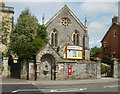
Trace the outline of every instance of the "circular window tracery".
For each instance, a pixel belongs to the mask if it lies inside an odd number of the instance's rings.
[[[69,26],[70,22],[71,24],[70,19],[66,18],[62,18],[61,21],[62,26],[66,27]]]

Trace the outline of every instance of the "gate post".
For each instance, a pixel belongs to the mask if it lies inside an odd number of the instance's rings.
[[[34,60],[31,60],[29,63],[29,80],[35,80],[35,71],[34,64]]]
[[[97,61],[96,70],[97,68],[96,73],[97,77],[95,78],[100,79],[101,77],[101,59],[97,57],[96,59]]]
[[[41,79],[40,78],[40,62],[36,62],[36,66],[35,75],[35,80]]]
[[[115,58],[112,59],[113,63],[113,78],[118,78],[118,70],[119,72],[118,66],[118,62],[116,61],[119,61]]]
[[[4,68],[2,74],[2,78],[7,78],[9,74],[8,67],[8,57],[3,57],[3,66]]]
[[[21,63],[21,70],[20,77],[21,79],[25,79],[26,81],[27,77],[27,62],[23,61]]]

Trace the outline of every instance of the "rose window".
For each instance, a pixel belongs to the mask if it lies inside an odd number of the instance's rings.
[[[66,27],[69,26],[70,22],[71,21],[67,18],[63,18],[62,20],[61,18],[61,22],[62,26]]]

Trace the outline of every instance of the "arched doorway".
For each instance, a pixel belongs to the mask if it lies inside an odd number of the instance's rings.
[[[55,74],[55,70],[56,66],[55,65],[55,58],[50,54],[47,54],[43,55],[41,59],[40,70],[40,79],[47,80],[55,80],[56,79]]]
[[[8,62],[8,68],[10,71],[11,78],[15,78],[20,79],[20,63],[14,63],[13,60],[12,56],[10,55]]]

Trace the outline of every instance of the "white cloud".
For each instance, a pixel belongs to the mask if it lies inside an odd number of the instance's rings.
[[[14,12],[15,21],[16,23],[16,21],[19,16],[21,12],[22,11],[26,9],[27,8],[29,8],[31,13],[36,16],[39,22],[41,23],[41,20],[44,13],[45,18],[45,22],[48,22],[46,21],[50,20],[51,17],[53,17],[53,15],[59,11],[62,7],[63,5],[64,7],[64,3],[60,2],[62,3],[52,2],[32,2],[34,3],[30,2],[13,2],[15,3],[11,2],[10,3],[6,3],[7,6],[13,6],[14,8],[15,14]]]
[[[100,40],[101,40],[107,31],[111,24],[111,20],[114,15],[115,17],[118,11],[118,8],[117,3],[109,2],[92,2],[92,4],[89,0],[85,0],[85,2],[70,3],[66,2],[58,2],[60,1],[52,2],[36,2],[36,0],[33,1],[33,3],[30,2],[32,0],[29,0],[29,2],[26,1],[28,0],[23,0],[27,3],[19,3],[23,1],[21,1],[18,3],[17,4],[16,2],[9,4],[15,7],[15,15],[14,13],[15,21],[23,9],[24,10],[26,8],[30,8],[32,14],[34,14],[38,19],[40,23],[44,12],[45,18],[45,22],[46,22],[51,19],[50,18],[54,16],[54,14],[58,12],[66,3],[68,6],[73,12],[79,18],[81,22],[84,22],[84,18],[86,14],[87,16],[88,22],[88,26],[90,41],[90,46],[93,45],[100,45],[99,39]],[[16,0],[18,1],[20,0]],[[9,1],[10,3],[10,0]]]
[[[99,46],[99,47],[101,46],[101,42],[100,42],[102,39],[103,38],[109,27],[109,26],[106,25],[107,22],[105,22],[103,23],[103,20],[101,20],[101,22],[100,21],[97,22],[97,21],[94,21],[93,22],[89,24],[88,29],[89,30],[89,37],[90,37],[90,41],[89,44],[90,44],[90,48],[95,46]],[[104,20],[104,17],[103,17]],[[105,18],[106,18],[106,17]],[[101,18],[102,19],[102,18]]]
[[[96,46],[100,47],[101,46],[101,42],[100,44],[101,40],[96,38],[92,38],[91,40],[90,38],[89,45],[91,49],[92,47]]]
[[[86,2],[84,2],[81,4],[80,5],[80,13],[84,14],[82,15],[87,15],[88,23],[88,28],[90,40],[90,47],[97,46],[101,46],[100,39],[101,41],[107,31],[110,27],[112,23],[112,20],[113,16],[117,16],[118,14],[118,4],[115,2],[89,2],[89,0],[86,0]]]
[[[101,37],[104,33],[106,31],[106,27],[107,28],[105,24],[96,22],[92,22],[88,27],[89,33],[90,38],[95,37],[101,38]]]
[[[110,13],[115,14],[118,12],[118,7],[117,3],[109,2],[91,2],[93,3],[89,2],[84,2],[84,3],[80,5],[80,9],[83,13],[87,15],[91,15],[95,16],[96,15],[105,13],[106,14],[112,14]]]

